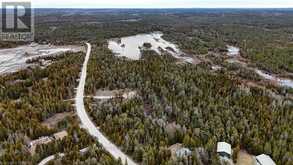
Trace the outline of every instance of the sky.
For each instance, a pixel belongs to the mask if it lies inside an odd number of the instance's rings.
[[[34,8],[39,8],[293,8],[293,0],[31,0]]]

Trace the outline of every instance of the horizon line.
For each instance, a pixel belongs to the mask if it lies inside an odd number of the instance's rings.
[[[163,7],[98,7],[100,8],[92,7],[31,7],[34,9],[293,9],[293,7],[165,7],[167,8]]]

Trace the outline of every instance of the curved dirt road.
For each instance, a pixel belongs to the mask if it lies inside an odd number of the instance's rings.
[[[77,90],[77,93],[75,99],[75,106],[77,113],[78,116],[82,124],[83,128],[87,129],[87,130],[91,136],[95,137],[98,141],[104,148],[107,151],[116,159],[121,159],[124,165],[125,164],[126,160],[128,165],[135,165],[137,164],[133,161],[116,146],[112,143],[99,131],[95,125],[90,119],[90,118],[87,113],[84,106],[84,91],[87,73],[87,66],[91,52],[91,44],[87,43],[87,51],[84,63],[83,64],[81,75],[79,83]],[[50,161],[55,159],[55,155],[51,155],[41,161],[38,165],[44,165],[48,163]],[[60,158],[61,157],[65,156],[64,155],[63,153],[59,153]],[[86,152],[88,148],[81,150],[81,152]]]
[[[49,156],[42,160],[38,165],[45,165],[51,161],[54,160],[56,155],[53,155]],[[88,148],[83,148],[85,149],[80,150],[80,153],[84,153],[88,151]],[[63,153],[59,153],[58,156],[61,157],[65,156],[65,154]]]
[[[91,44],[87,43],[87,51],[84,63],[83,65],[80,79],[75,100],[75,105],[78,117],[79,117],[82,124],[83,128],[87,129],[87,130],[91,136],[95,137],[98,141],[104,148],[107,151],[115,158],[118,159],[120,158],[125,165],[126,160],[128,165],[135,165],[137,164],[133,161],[116,146],[112,143],[99,131],[95,125],[91,120],[86,111],[84,105],[84,91],[87,73],[87,66],[91,52]]]

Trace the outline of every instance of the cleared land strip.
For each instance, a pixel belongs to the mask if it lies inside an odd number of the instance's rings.
[[[75,100],[75,105],[78,117],[79,117],[83,126],[83,128],[87,129],[87,130],[91,136],[95,137],[98,141],[105,149],[107,151],[115,158],[117,159],[121,159],[123,163],[127,163],[129,165],[135,165],[137,164],[133,161],[125,154],[115,145],[111,142],[102,134],[91,120],[87,113],[85,109],[84,102],[84,91],[87,73],[87,66],[91,52],[91,44],[87,43],[87,51],[84,63],[83,65],[80,79]]]

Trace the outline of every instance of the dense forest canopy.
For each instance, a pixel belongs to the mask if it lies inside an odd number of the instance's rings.
[[[90,40],[93,42],[102,42],[106,39],[156,31],[164,31],[165,37],[176,43],[187,52],[197,55],[204,54],[224,48],[226,44],[231,44],[236,45],[242,48],[242,55],[251,59],[260,67],[266,70],[278,73],[283,72],[293,72],[292,60],[293,24],[291,20],[293,19],[293,11],[289,9],[257,9],[253,10],[245,9],[219,9],[215,10],[207,9],[190,9],[148,10],[128,9],[112,10],[86,10],[38,9],[36,12],[36,41],[43,41],[52,42],[57,44],[78,42],[82,40]]]
[[[141,61],[133,61],[118,59],[100,48],[91,59],[87,84],[87,90],[89,94],[95,94],[97,90],[131,89],[138,91],[139,96],[132,100],[112,100],[100,103],[93,100],[88,100],[89,111],[97,123],[110,138],[123,147],[124,151],[130,154],[139,162],[146,164],[162,164],[170,162],[170,153],[165,153],[168,147],[177,143],[181,143],[194,150],[200,147],[204,147],[209,152],[210,158],[207,163],[212,164],[216,163],[215,154],[215,149],[217,141],[228,141],[236,151],[244,149],[255,155],[263,153],[270,154],[278,164],[290,164],[292,156],[292,127],[292,102],[270,98],[264,90],[257,88],[244,88],[236,81],[221,73],[213,74],[204,68],[190,65],[178,65],[168,56],[160,57],[152,52],[146,52]],[[174,123],[178,125],[175,135],[171,134],[167,126]]]
[[[241,58],[249,61],[248,66],[256,68],[288,78],[293,78],[293,9],[287,9],[182,9],[163,9],[159,10],[125,9],[36,9],[35,14],[35,42],[42,44],[69,45],[89,42],[94,46],[88,67],[88,76],[86,82],[86,109],[95,123],[106,136],[138,163],[150,165],[165,164],[197,164],[201,161],[205,164],[218,164],[218,158],[215,152],[218,141],[230,142],[234,150],[233,159],[235,160],[239,150],[243,149],[254,155],[265,153],[271,156],[277,164],[291,165],[293,161],[293,128],[293,108],[292,99],[293,89],[285,88],[266,83],[250,69],[226,62],[227,45],[232,45],[240,48]],[[65,153],[64,157],[58,157],[49,164],[98,164],[121,164],[121,160],[116,160],[108,153],[83,129],[79,127],[80,122],[75,115],[65,118],[52,128],[47,127],[42,123],[57,114],[74,113],[73,100],[85,52],[67,53],[57,57],[47,57],[46,60],[51,60],[52,64],[45,68],[39,67],[32,67],[10,74],[0,76],[0,162],[28,162],[28,164],[36,164],[45,157],[59,153]],[[154,51],[144,51],[142,60],[135,61],[115,57],[107,47],[107,40],[126,36],[161,31],[164,39],[174,43],[189,56],[201,59],[203,63],[196,65],[179,63],[166,52],[160,57]],[[137,92],[137,97],[130,99],[112,99],[105,101],[99,101],[90,97],[100,90],[121,90],[125,89]],[[38,146],[35,155],[29,154],[27,144],[32,140],[55,133],[66,129],[68,133],[67,138]],[[193,154],[186,159],[173,160],[170,146],[178,143],[192,150]],[[29,43],[0,42],[0,48],[10,48]],[[220,65],[223,69],[211,71],[212,64]],[[83,154],[78,151],[89,146],[89,151]],[[39,63],[43,58],[27,61],[31,63]],[[203,151],[204,157],[196,155],[199,150]]]
[[[69,164],[77,160],[84,161],[93,157],[89,155],[79,156],[79,150],[92,145],[96,144],[95,140],[87,134],[85,130],[80,129],[77,117],[69,117],[58,123],[56,128],[49,128],[43,125],[42,122],[56,114],[66,112],[70,112],[74,110],[72,104],[74,102],[68,101],[74,97],[74,89],[76,86],[80,68],[83,60],[82,52],[79,53],[69,53],[56,57],[49,57],[45,58],[56,62],[44,69],[37,67],[24,70],[11,74],[0,77],[0,119],[0,143],[1,149],[0,160],[1,164],[5,164],[9,163],[18,164],[22,162],[29,164],[36,164],[45,157],[59,153],[68,153],[71,157],[65,157],[61,162]],[[28,146],[29,142],[44,136],[49,136],[61,130],[66,130],[69,134],[66,138],[42,145],[38,145],[36,149],[36,154],[32,155],[29,153]],[[101,154],[101,162],[116,162],[109,154],[99,147],[93,149],[89,154],[93,152]],[[31,60],[31,62],[42,60],[40,59]]]

